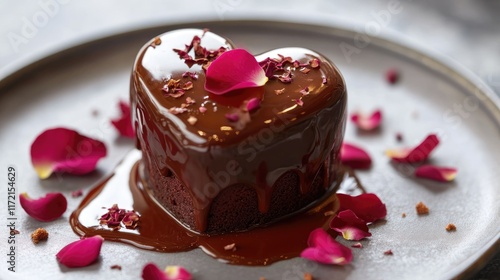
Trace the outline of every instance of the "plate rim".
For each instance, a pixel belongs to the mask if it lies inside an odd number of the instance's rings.
[[[213,19],[182,22],[169,22],[147,25],[136,28],[113,31],[108,34],[87,37],[80,40],[73,40],[71,43],[39,52],[32,56],[7,65],[0,73],[0,93],[16,86],[26,76],[48,65],[79,53],[94,46],[125,39],[129,37],[138,36],[142,33],[158,31],[158,34],[174,29],[205,26],[219,26],[236,25],[248,27],[269,27],[297,31],[307,31],[326,36],[333,36],[350,39],[359,33],[354,26],[336,21],[332,24],[319,24],[318,20],[305,22],[298,21],[274,20],[250,18],[246,19],[230,19],[222,21]],[[467,90],[468,94],[472,94],[479,99],[484,108],[496,124],[500,127],[500,97],[480,78],[470,70],[454,60],[415,42],[411,42],[403,37],[390,32],[382,31],[377,36],[362,33],[370,39],[369,44],[395,53],[437,71]],[[464,279],[472,276],[482,269],[500,250],[500,225],[498,230],[485,245],[467,258],[457,267],[442,276],[451,279]]]

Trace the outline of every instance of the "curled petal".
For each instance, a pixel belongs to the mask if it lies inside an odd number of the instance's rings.
[[[396,162],[403,163],[414,163],[423,161],[427,159],[431,153],[439,143],[439,140],[435,134],[430,134],[418,145],[414,148],[411,149],[389,150],[386,151],[386,155]]]
[[[260,107],[260,102],[262,101],[258,98],[253,98],[249,100],[246,106],[247,110],[247,111],[252,112],[256,110]]]
[[[142,277],[145,280],[192,280],[192,275],[186,269],[180,266],[169,266],[163,271],[158,268],[154,263],[149,263],[143,268]]]
[[[39,177],[42,179],[48,178],[54,172],[66,172],[72,174],[81,175],[86,174],[94,170],[99,159],[106,156],[106,148],[103,142],[81,135],[76,131],[64,128],[54,128],[42,132],[34,141],[31,146],[31,161]]]
[[[431,165],[423,165],[415,169],[415,176],[417,177],[429,179],[442,182],[446,182],[453,181],[455,178],[458,172],[456,168],[448,167],[442,167]]]
[[[336,241],[325,231],[321,227],[311,232],[308,243],[310,247],[301,252],[301,257],[315,261],[321,263],[327,264],[344,265],[349,264],[352,260],[352,251],[347,247],[341,244]]]
[[[134,129],[132,125],[130,106],[128,103],[121,101],[120,100],[119,104],[121,115],[119,118],[111,120],[112,125],[115,127],[122,136],[130,138],[134,138],[135,134]]]
[[[336,217],[330,222],[330,228],[339,233],[342,234],[343,238],[347,240],[355,240],[357,241],[371,236],[371,235],[365,221],[357,217],[353,211],[349,210],[345,210],[338,213]]]
[[[368,169],[371,165],[371,159],[369,154],[359,147],[347,143],[343,143],[341,147],[340,155],[342,164],[346,165],[354,169]]]
[[[101,247],[104,239],[99,235],[94,236],[76,241],[67,245],[58,252],[56,256],[57,260],[62,264],[68,267],[74,268],[75,267],[84,267],[89,265],[96,261],[100,253]]]
[[[369,116],[356,112],[351,115],[351,119],[353,122],[357,127],[358,128],[363,130],[368,131],[374,130],[380,126],[382,119],[382,114],[381,110],[376,110],[370,115]]]
[[[359,218],[368,223],[376,221],[385,217],[387,213],[386,207],[378,197],[376,194],[370,193],[367,193],[356,196],[352,196],[345,194],[337,194],[337,199],[338,197],[340,205],[338,211],[341,212],[345,210],[351,210]]]
[[[217,95],[221,95],[231,91],[239,89],[263,86],[268,80],[265,73],[253,55],[242,49],[234,49],[223,53],[211,63],[206,72],[205,90]]]
[[[55,220],[63,215],[67,208],[67,201],[63,194],[59,193],[49,193],[45,196],[37,199],[33,199],[29,197],[27,193],[21,193],[19,197],[21,206],[26,212],[30,216],[40,221],[47,222]]]

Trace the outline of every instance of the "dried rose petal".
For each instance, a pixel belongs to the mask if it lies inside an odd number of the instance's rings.
[[[378,197],[376,194],[371,193],[367,193],[356,196],[351,196],[346,194],[342,194],[338,193],[337,196],[340,205],[338,211],[350,210],[355,213],[357,217],[363,220],[367,223],[370,223],[376,221],[385,217],[387,213],[386,207]]]
[[[111,120],[112,125],[117,129],[121,136],[124,136],[130,138],[134,138],[135,136],[134,128],[133,127],[131,117],[131,111],[130,106],[127,102],[120,101],[119,104],[121,115],[119,118]]]
[[[89,265],[96,261],[99,256],[102,244],[104,239],[100,235],[96,235],[91,237],[79,240],[71,243],[67,245],[58,252],[56,256],[57,260],[62,264],[66,266],[71,268],[78,267],[84,267]]]
[[[142,279],[147,280],[191,280],[192,276],[189,271],[184,268],[180,266],[167,266],[165,271],[160,270],[154,263],[149,263],[143,268],[142,275]]]
[[[342,234],[343,238],[347,240],[355,240],[357,241],[371,236],[371,235],[365,221],[357,217],[353,211],[349,210],[345,210],[338,213],[336,217],[330,222],[330,228],[339,233]]]
[[[239,119],[239,115],[236,113],[227,113],[229,114],[225,114],[226,119],[230,121],[231,122],[237,122]]]
[[[358,242],[359,243],[356,243],[352,245],[351,246],[351,247],[356,248],[363,248],[363,245],[362,244]]]
[[[456,168],[448,167],[442,167],[431,165],[423,165],[415,169],[415,176],[417,177],[429,179],[442,182],[449,182],[454,180],[458,172]]]
[[[419,145],[412,149],[395,149],[386,151],[386,155],[391,158],[394,162],[405,163],[413,163],[420,162],[426,160],[434,149],[439,143],[438,137],[434,134],[429,134]]]
[[[207,110],[207,108],[202,106],[200,106],[199,109],[200,113],[205,113]]]
[[[233,49],[225,52],[211,63],[206,72],[205,90],[217,95],[221,95],[234,90],[238,89],[263,86],[268,80],[263,69],[260,66],[254,56],[245,50],[241,49]]]
[[[42,179],[48,178],[54,172],[66,172],[72,174],[81,175],[86,174],[94,170],[98,160],[106,155],[106,148],[103,142],[81,135],[73,130],[62,128],[54,128],[42,132],[34,141],[31,146],[31,161],[39,177]]]
[[[350,167],[354,169],[365,169],[370,168],[371,164],[371,157],[364,150],[359,147],[343,142],[341,148],[340,155],[342,164]]]
[[[352,122],[356,125],[357,128],[367,131],[371,131],[376,129],[380,126],[382,119],[382,114],[381,110],[375,110],[372,114],[368,115],[362,114],[358,112],[355,112],[351,114],[351,118]]]
[[[397,83],[399,79],[399,75],[400,75],[398,70],[394,69],[389,69],[386,73],[386,80],[391,84],[395,84]]]
[[[256,110],[260,107],[261,100],[258,98],[251,98],[247,103],[246,107],[247,111],[252,112]]]
[[[71,194],[72,197],[75,198],[79,197],[83,195],[83,192],[80,188],[79,190],[73,191]]]
[[[304,103],[301,98],[297,98],[299,99],[293,99],[294,102],[298,105],[302,107]]]
[[[309,247],[301,252],[301,257],[315,261],[321,263],[327,264],[344,265],[349,264],[352,260],[352,253],[350,249],[334,240],[328,233],[321,228],[319,228],[312,231],[309,236],[308,243]]]
[[[67,201],[62,193],[49,193],[42,197],[37,199],[33,199],[29,197],[27,193],[23,192],[25,193],[21,193],[19,197],[21,206],[26,212],[30,216],[40,221],[47,222],[55,220],[63,215],[67,208]]]

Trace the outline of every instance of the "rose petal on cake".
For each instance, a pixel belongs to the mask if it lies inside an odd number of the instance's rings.
[[[112,119],[111,122],[113,126],[117,129],[121,136],[127,137],[130,138],[134,138],[135,136],[134,128],[133,127],[131,117],[131,112],[130,105],[124,101],[120,101],[119,104],[120,109],[121,113],[121,116],[116,119]]]
[[[429,157],[430,153],[434,150],[439,143],[438,137],[434,134],[430,134],[418,145],[414,148],[410,149],[409,148],[403,149],[391,149],[386,151],[386,155],[391,158],[394,162],[405,163],[413,163],[425,161]]]
[[[355,213],[351,210],[345,210],[338,213],[336,217],[330,222],[330,228],[338,233],[342,234],[343,238],[347,240],[353,240],[358,241],[367,237],[370,237],[371,235],[365,221],[357,217]]]
[[[231,91],[244,88],[259,87],[264,85],[269,80],[265,73],[253,55],[243,49],[234,49],[222,53],[218,58],[213,61],[207,69],[206,74],[205,89],[210,92],[217,95],[221,95]]]
[[[147,280],[192,280],[192,275],[186,269],[180,266],[167,266],[165,271],[160,270],[154,263],[149,263],[143,268],[142,275],[142,279]]]
[[[89,265],[95,262],[99,256],[102,244],[104,239],[100,235],[96,235],[91,237],[79,240],[71,243],[67,245],[58,252],[56,256],[57,260],[62,264],[66,266],[71,268],[80,267],[84,267]]]
[[[36,199],[31,199],[26,192],[20,194],[19,198],[21,206],[26,212],[30,216],[38,220],[43,222],[47,222],[55,220],[63,215],[67,208],[67,201],[63,194],[58,192],[56,193],[48,193],[43,197]]]
[[[361,148],[351,144],[344,142],[341,147],[340,155],[342,164],[350,167],[354,169],[366,169],[370,168],[371,164],[371,159],[370,155]]]
[[[415,176],[418,177],[422,178],[429,179],[441,182],[449,182],[454,180],[458,172],[456,168],[448,167],[443,167],[431,165],[423,165],[415,169]]]
[[[301,257],[321,263],[327,264],[344,265],[349,264],[352,260],[352,250],[338,242],[329,235],[326,231],[321,228],[319,228],[312,231],[309,236],[308,243],[309,247],[301,252]]]
[[[54,172],[66,172],[71,174],[80,175],[86,174],[94,170],[99,159],[106,156],[106,148],[104,143],[100,141],[81,135],[76,131],[64,128],[54,128],[42,132],[34,141],[31,146],[31,161],[39,177],[42,179],[48,178]]]
[[[337,196],[340,205],[339,208],[339,213],[345,210],[351,210],[357,217],[361,219],[367,223],[371,223],[383,218],[387,215],[387,210],[385,205],[376,194],[372,193],[367,193],[356,196],[351,196],[346,194],[342,194],[338,193]]]
[[[381,110],[377,109],[372,114],[368,115],[363,114],[359,112],[355,112],[351,114],[351,121],[355,124],[357,128],[362,129],[360,130],[370,131],[374,130],[380,126],[382,119],[382,114]]]
[[[262,101],[258,98],[251,98],[247,103],[246,107],[247,111],[252,112],[256,110],[260,107],[260,102]]]

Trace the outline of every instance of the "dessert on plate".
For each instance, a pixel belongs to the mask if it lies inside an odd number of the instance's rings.
[[[341,172],[339,153],[344,134],[347,94],[344,81],[339,71],[328,59],[313,51],[301,48],[284,48],[274,50],[249,58],[247,52],[237,48],[228,40],[209,31],[196,29],[182,29],[165,33],[151,40],[140,50],[132,70],[130,94],[137,146],[142,152],[140,173],[157,202],[178,221],[193,231],[210,235],[243,230],[268,224],[306,209],[332,192]],[[245,79],[260,76],[259,84]],[[259,69],[253,70],[258,62]],[[253,71],[249,76],[245,71]]]

